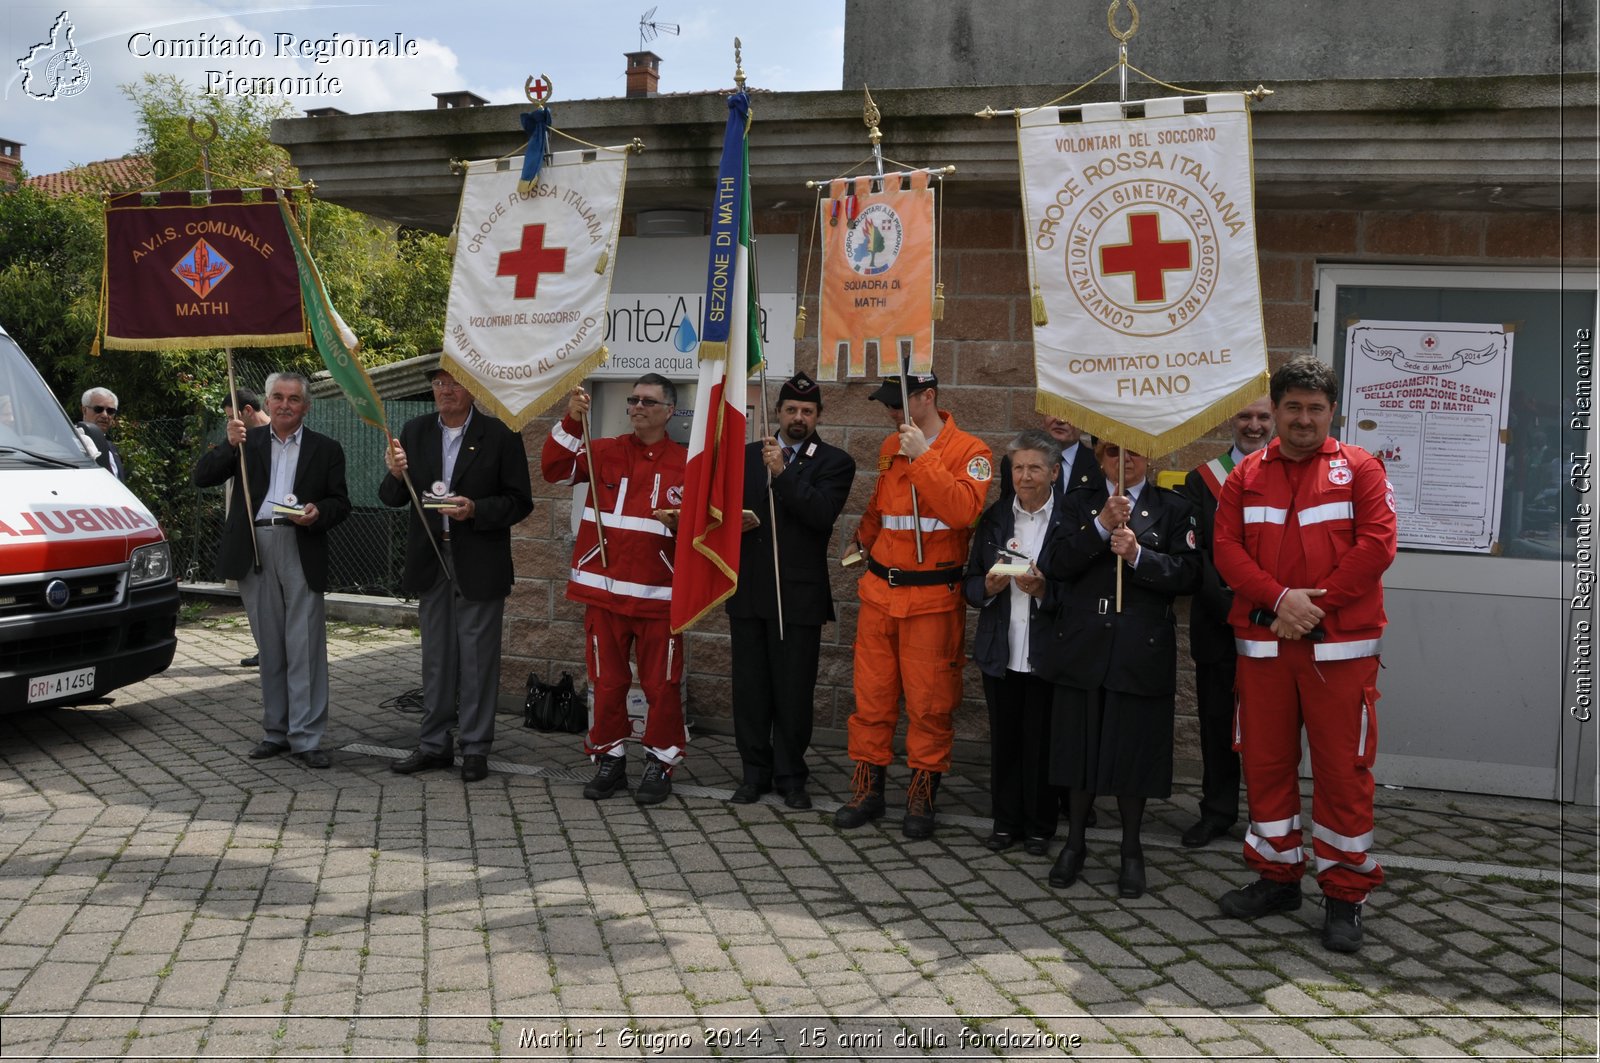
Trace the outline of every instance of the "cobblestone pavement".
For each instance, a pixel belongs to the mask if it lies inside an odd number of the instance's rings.
[[[1114,810],[1104,801],[1084,879],[1065,892],[1044,884],[1049,858],[985,850],[985,768],[957,766],[946,782],[936,840],[907,842],[896,817],[847,833],[830,825],[849,767],[837,748],[817,756],[814,812],[727,802],[738,760],[728,737],[698,739],[667,803],[645,811],[626,798],[590,803],[579,792],[590,771],[574,737],[537,735],[504,715],[488,780],[470,785],[443,771],[401,778],[387,768],[413,745],[417,716],[379,704],[418,684],[416,637],[407,631],[343,628],[330,633],[334,700],[329,771],[242,756],[259,737],[254,674],[236,663],[253,648],[239,620],[184,626],[174,667],[103,706],[0,718],[0,1055],[6,1059],[975,1058],[1305,1059],[1594,1058],[1596,1050],[1596,823],[1593,809],[1418,791],[1381,790],[1378,847],[1390,881],[1367,907],[1367,946],[1351,957],[1320,949],[1318,905],[1248,924],[1219,917],[1214,898],[1245,879],[1236,838],[1193,852],[1176,843],[1194,805],[1192,786],[1155,805],[1145,835],[1151,890],[1135,902],[1116,899]]]

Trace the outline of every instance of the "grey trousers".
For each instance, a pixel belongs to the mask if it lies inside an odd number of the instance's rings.
[[[455,584],[441,576],[419,599],[424,709],[417,748],[432,754],[451,754],[450,726],[458,721],[457,740],[461,753],[487,755],[492,745],[500,677],[502,626],[505,598],[474,602],[461,596]],[[442,545],[447,562],[453,563],[448,542]]]
[[[262,572],[247,572],[238,583],[259,652],[263,707],[263,732],[265,740],[287,745],[295,752],[319,748],[327,724],[329,704],[324,595],[308,588],[301,565],[293,526],[269,526],[255,528]]]

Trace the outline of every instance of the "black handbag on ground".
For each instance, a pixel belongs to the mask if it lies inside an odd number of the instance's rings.
[[[536,673],[530,672],[524,711],[524,725],[542,732],[581,733],[588,728],[587,711],[584,696],[575,690],[573,677],[564,671],[558,683],[552,685],[540,681]]]

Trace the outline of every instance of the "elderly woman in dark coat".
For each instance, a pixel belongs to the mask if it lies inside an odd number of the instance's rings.
[[[1176,655],[1174,597],[1194,592],[1200,573],[1193,506],[1180,495],[1147,480],[1148,460],[1130,451],[1125,454],[1124,491],[1118,492],[1119,446],[1102,439],[1095,449],[1104,477],[1067,493],[1062,519],[1040,566],[1051,580],[1065,581],[1049,645],[1035,648],[1035,659],[1056,685],[1052,725],[1051,779],[1069,790],[1069,836],[1049,875],[1052,886],[1069,887],[1082,871],[1086,857],[1085,826],[1095,795],[1115,795],[1122,825],[1119,895],[1130,899],[1144,894],[1145,873],[1140,834],[1146,800],[1171,796]],[[1116,605],[1116,576],[1119,560],[1123,571],[1121,608]]]
[[[1037,631],[1041,640],[1048,635],[1047,616],[1040,611],[1049,590],[1039,568],[1041,552],[1062,516],[1052,487],[1060,472],[1061,445],[1045,431],[1034,429],[1022,432],[1006,449],[1011,486],[984,514],[976,528],[962,589],[969,604],[980,609],[973,657],[982,673],[990,726],[992,831],[984,843],[993,851],[1006,850],[1020,838],[1029,854],[1044,856],[1056,831],[1059,801],[1049,782],[1049,733],[1054,687],[1035,673],[1029,655]]]

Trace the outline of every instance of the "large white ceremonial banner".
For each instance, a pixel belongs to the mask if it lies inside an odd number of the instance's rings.
[[[1241,94],[1028,110],[1017,115],[1027,242],[1034,289],[1034,335],[1039,408],[1150,456],[1164,455],[1200,436],[1267,391],[1268,374],[1257,262],[1249,117]],[[1124,108],[1142,107],[1143,117],[1124,117]]]
[[[544,163],[534,187],[525,194],[517,192],[519,171],[493,160],[468,163],[456,233],[456,245],[441,362],[480,401],[515,430],[547,409],[604,360],[607,305],[616,253],[626,160],[624,152],[572,152],[557,153]]]

